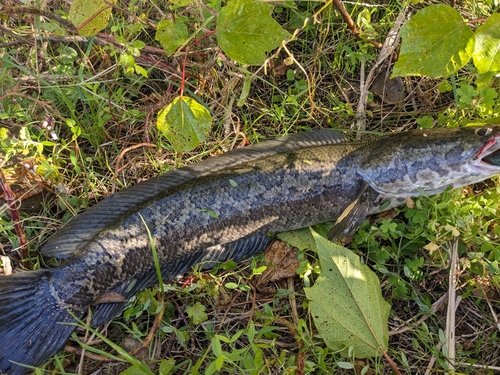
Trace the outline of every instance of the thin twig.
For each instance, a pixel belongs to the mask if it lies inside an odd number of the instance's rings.
[[[405,7],[398,16],[394,23],[394,27],[389,31],[376,61],[374,65],[369,72],[367,77],[362,86],[363,90],[360,90],[360,97],[356,115],[357,121],[356,128],[359,130],[365,130],[366,126],[366,108],[368,96],[368,91],[375,77],[375,74],[379,67],[388,59],[393,57],[400,40],[399,31],[405,21],[407,12],[407,8]],[[360,131],[357,138],[361,135]]]
[[[355,35],[358,40],[364,41],[371,44],[377,48],[377,49],[381,49],[383,45],[379,42],[374,40],[364,40],[361,36],[360,30],[357,28],[349,14],[343,5],[342,1],[340,0],[332,0],[333,3],[344,19],[344,20],[347,24],[353,35]]]
[[[295,292],[294,277],[287,277],[287,288],[290,292],[288,295],[288,297],[291,309],[291,314],[295,327],[299,326],[300,321],[297,309]],[[302,350],[303,346],[302,339],[296,335],[297,346],[298,344],[297,366],[296,375],[304,374],[305,364],[306,360],[305,356],[305,352]]]
[[[54,116],[58,117],[61,121],[65,121],[66,119],[54,108],[47,103],[43,101],[37,99],[25,94],[17,92],[8,92],[0,96],[0,102],[1,102],[6,98],[11,96],[15,96],[24,98],[25,99],[30,100],[40,105],[47,110]]]
[[[76,354],[76,355],[86,357],[90,359],[102,362],[110,362],[114,361],[114,359],[95,354],[84,350],[67,345],[65,347],[64,345],[64,350],[71,353]]]
[[[120,162],[123,157],[127,152],[137,148],[144,147],[158,147],[154,144],[150,143],[141,143],[126,148],[122,150],[118,156],[116,161],[114,174],[112,182],[111,194],[115,193],[117,174],[125,167],[119,168]]]
[[[130,354],[134,356],[141,350],[148,347],[152,341],[156,332],[159,328],[164,314],[166,304],[165,304],[163,299],[163,295],[160,295],[159,301],[162,306],[161,310],[160,310],[156,316],[152,326],[148,334],[142,343],[142,344],[130,352]]]
[[[396,364],[392,359],[387,353],[385,350],[382,354],[391,367],[394,372],[398,375],[402,375],[402,374],[398,368]]]
[[[450,263],[449,278],[448,301],[446,325],[446,335],[447,357],[449,361],[449,373],[454,373],[455,367],[455,327],[456,295],[457,282],[458,274],[457,270],[458,260],[458,238],[455,238],[452,248]]]
[[[478,364],[462,363],[459,365],[464,366],[468,366],[476,368],[478,368],[486,370],[491,370],[500,372],[500,367],[498,366],[482,365]]]
[[[29,14],[40,15],[40,16],[55,20],[65,27],[69,30],[75,32],[76,30],[75,26],[69,21],[54,13],[32,7],[26,6],[18,6],[12,7],[8,6],[0,5],[0,14],[7,15],[22,15]]]
[[[0,187],[4,193],[4,198],[12,220],[19,243],[19,248],[23,267],[28,267],[27,259],[28,257],[26,236],[20,219],[16,196],[12,191],[2,171],[0,169]]]
[[[432,373],[434,373],[434,368],[433,368],[436,361],[437,360],[435,355],[433,354],[428,364],[425,372],[424,375],[429,375]],[[438,351],[440,351],[443,343],[439,342],[436,345],[437,352]]]
[[[430,311],[430,313],[425,315],[417,321],[414,323],[410,325],[408,324],[397,329],[389,332],[389,336],[398,335],[410,330],[414,327],[418,327],[419,326],[433,314],[435,314],[447,299],[448,294],[446,292],[444,295],[440,297],[437,301],[432,304]]]

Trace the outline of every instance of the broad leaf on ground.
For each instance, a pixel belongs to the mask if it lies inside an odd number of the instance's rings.
[[[74,0],[71,5],[69,12],[68,18],[78,30],[79,35],[87,37],[93,36],[106,27],[111,16],[112,6],[117,0]]]
[[[465,23],[459,12],[447,5],[431,5],[417,12],[401,29],[402,42],[400,56],[393,70],[393,76],[423,75],[436,78],[450,75],[456,72],[470,60],[474,47],[474,40],[472,31]]]
[[[192,150],[204,141],[211,128],[212,120],[211,116],[208,110],[193,99],[185,96],[181,96],[176,98],[159,112],[157,120],[157,126],[160,131],[169,141],[177,152],[187,152]]]
[[[311,234],[311,230],[308,228],[304,228],[302,229],[278,233],[277,236],[279,239],[294,247],[298,248],[300,250],[315,250],[316,246],[313,238]]]
[[[157,26],[156,35],[154,39],[160,42],[167,55],[171,55],[185,42],[188,37],[188,31],[187,27],[183,21],[177,19],[176,21],[170,20],[164,20],[159,22]]]
[[[342,355],[347,356],[351,355],[357,358],[362,358],[379,356],[387,350],[388,340],[388,330],[387,323],[390,310],[390,306],[382,297],[379,281],[373,272],[365,265],[361,264],[359,257],[349,250],[322,237],[313,231],[312,233],[317,247],[321,268],[321,274],[313,287],[305,289],[306,295],[310,302],[311,311],[316,327],[329,348],[340,351]]]
[[[189,307],[186,311],[193,324],[200,324],[208,319],[208,317],[205,311],[206,311],[206,307],[199,302],[196,302],[193,306]]]
[[[475,46],[473,58],[475,67],[477,68],[479,74],[490,73],[495,73],[500,71],[500,14],[497,13],[490,16],[483,25],[478,28],[475,33]]]
[[[223,51],[232,59],[243,64],[255,65],[259,65],[263,63],[266,57],[265,53],[276,48],[281,44],[283,40],[290,38],[290,34],[281,27],[270,15],[270,6],[260,0],[231,0],[220,12],[217,25],[217,40]]]

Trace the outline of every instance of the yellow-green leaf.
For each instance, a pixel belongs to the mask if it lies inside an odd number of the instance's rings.
[[[175,5],[183,7],[188,5],[192,3],[195,0],[170,0],[171,3]]]
[[[401,29],[400,33],[402,37],[401,51],[399,59],[393,68],[393,76],[423,75],[436,78],[450,75],[456,72],[470,60],[474,47],[473,33],[464,21],[459,12],[449,6],[440,4],[429,6],[417,12]]]
[[[312,288],[305,288],[306,295],[310,302],[311,312],[316,326],[327,346],[347,357],[350,353],[353,357],[362,358],[380,356],[388,347],[388,330],[387,323],[390,310],[390,306],[382,297],[379,281],[374,273],[365,265],[361,264],[359,257],[349,250],[331,242],[312,231],[317,248],[321,267],[321,274]]]
[[[164,20],[159,22],[157,27],[155,39],[160,42],[167,55],[171,55],[185,42],[188,37],[188,31],[187,27],[183,21],[179,20],[171,21],[173,20]]]
[[[475,66],[480,74],[489,73],[495,73],[500,71],[500,14],[496,13],[488,18],[485,23],[478,28],[475,33],[475,46],[473,58]]]
[[[176,98],[159,112],[157,122],[157,126],[160,131],[170,142],[177,152],[187,152],[193,149],[203,142],[211,129],[212,121],[211,115],[207,109],[193,99],[188,97],[183,96]]]
[[[199,324],[207,320],[209,318],[208,317],[205,311],[206,307],[199,302],[196,302],[193,306],[189,307],[186,311],[193,324]]]
[[[112,9],[111,5],[117,1],[115,0],[74,0],[71,5],[68,17],[70,21],[74,24],[78,31],[79,35],[87,37],[93,36],[106,27],[109,21]]]
[[[279,25],[270,15],[270,6],[260,0],[231,0],[220,12],[217,25],[217,40],[222,49],[231,59],[244,64],[255,65],[259,65],[263,63],[266,57],[265,53],[276,48],[281,44],[283,40],[290,38],[290,34]]]

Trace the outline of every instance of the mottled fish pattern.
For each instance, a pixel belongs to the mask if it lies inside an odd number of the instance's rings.
[[[423,191],[433,195],[451,186],[458,187],[483,180],[500,172],[496,152],[499,148],[500,126],[479,128],[418,130],[379,137],[364,141],[348,142],[339,134],[329,130],[306,132],[277,139],[215,157],[189,167],[181,168],[123,190],[111,196],[74,218],[41,249],[45,255],[68,259],[67,263],[59,268],[25,272],[0,278],[0,370],[9,374],[23,374],[28,370],[12,362],[36,366],[44,363],[65,344],[74,327],[63,322],[74,322],[68,311],[80,318],[108,292],[120,293],[126,300],[139,290],[156,284],[157,280],[147,228],[151,233],[159,258],[163,280],[168,281],[188,271],[193,265],[203,262],[206,266],[230,259],[240,259],[266,249],[271,234],[338,219],[330,236],[336,239],[351,235],[368,214],[377,213],[386,202],[390,200],[389,208],[403,203],[406,197],[418,195]],[[97,326],[107,322],[120,312],[125,304],[121,303],[97,303],[92,323]]]

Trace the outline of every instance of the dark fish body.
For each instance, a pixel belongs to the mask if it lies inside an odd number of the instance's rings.
[[[483,160],[500,148],[500,125],[487,128],[439,129],[401,133],[366,141],[348,142],[336,133],[327,130],[304,133],[262,143],[165,174],[114,194],[73,219],[45,245],[42,251],[45,255],[70,259],[66,265],[55,269],[26,272],[0,278],[0,370],[10,374],[24,374],[26,369],[13,363],[17,362],[35,366],[42,364],[64,345],[74,327],[63,323],[74,321],[68,310],[77,317],[82,318],[90,305],[97,304],[92,324],[97,326],[111,320],[123,307],[125,303],[98,303],[109,292],[119,293],[126,300],[139,290],[158,283],[147,229],[151,232],[160,262],[163,280],[167,281],[187,271],[195,264],[202,262],[210,263],[241,258],[263,250],[269,242],[269,233],[302,228],[318,223],[337,219],[362,194],[367,205],[364,214],[379,212],[382,205],[389,200],[391,208],[402,203],[406,197],[418,195],[422,191],[432,194],[438,193],[450,186],[458,187],[483,180],[500,172],[499,164]],[[350,223],[350,232],[356,227],[362,217]]]

